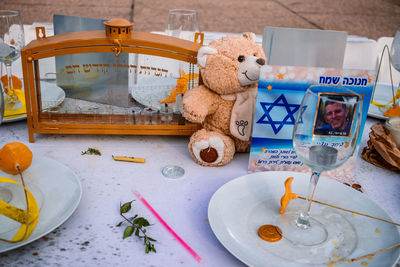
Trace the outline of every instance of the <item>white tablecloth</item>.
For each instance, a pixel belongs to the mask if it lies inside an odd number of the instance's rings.
[[[210,228],[207,218],[207,210],[209,201],[214,192],[228,181],[247,174],[248,153],[236,154],[232,162],[226,166],[215,168],[202,167],[194,163],[187,149],[188,137],[158,136],[53,135],[35,135],[35,143],[28,143],[28,137],[26,121],[5,124],[0,126],[0,147],[9,142],[18,141],[27,144],[36,157],[46,156],[55,159],[70,168],[80,179],[83,189],[82,199],[75,213],[62,225],[44,238],[18,249],[0,254],[0,266],[28,265],[33,266],[111,266],[195,266],[199,264],[164,228],[139,200],[135,201],[133,211],[149,219],[153,226],[149,227],[149,235],[159,241],[155,243],[157,253],[145,254],[142,242],[133,237],[122,240],[123,228],[114,227],[121,219],[119,215],[119,203],[136,199],[132,190],[138,190],[164,219],[204,260],[204,266],[242,266],[243,264],[233,256],[220,244]],[[357,162],[356,177],[367,195],[387,211],[394,221],[400,222],[400,174],[384,170],[362,160],[360,154],[368,139],[369,128],[376,120],[368,119],[365,128]],[[169,164],[181,165],[185,170],[185,176],[176,180],[164,178],[161,173],[162,167]],[[147,158],[145,164],[139,164],[113,161],[111,155],[123,155]],[[81,152],[89,147],[93,147],[102,151],[102,156],[82,156]],[[358,61],[354,58],[345,60],[349,66]],[[20,71],[17,61],[13,67]]]
[[[138,190],[164,219],[204,260],[204,266],[242,266],[243,264],[228,252],[219,242],[213,233],[207,220],[207,211],[209,200],[216,190],[228,181],[247,174],[248,153],[236,154],[232,162],[226,166],[217,168],[201,167],[193,162],[187,149],[188,137],[158,136],[55,135],[36,135],[35,143],[29,143],[26,122],[22,121],[0,125],[0,148],[8,142],[17,141],[27,144],[36,157],[46,156],[54,159],[69,167],[80,179],[83,189],[82,199],[75,213],[63,224],[47,236],[23,247],[0,254],[0,266],[12,266],[20,264],[30,266],[195,266],[199,264],[157,220],[135,196],[133,190]],[[395,221],[400,222],[400,174],[384,170],[362,160],[359,155],[357,162],[356,177],[367,195],[387,211]],[[148,231],[149,235],[159,241],[155,243],[157,253],[145,254],[142,242],[133,237],[122,240],[123,228],[114,227],[121,219],[119,215],[119,203],[134,200],[133,211],[148,218],[152,225]],[[161,173],[162,167],[168,164],[175,164],[184,167],[186,172],[183,178],[173,180],[164,178]],[[139,164],[113,161],[111,155],[127,155],[146,158],[146,164]],[[99,148],[103,156],[80,156],[89,147]],[[368,118],[361,146],[365,146],[368,138],[369,128],[376,120]]]

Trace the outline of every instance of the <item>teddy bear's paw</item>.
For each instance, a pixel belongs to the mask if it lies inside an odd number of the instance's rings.
[[[224,155],[225,145],[222,139],[216,136],[212,136],[207,139],[194,142],[192,148],[193,153],[197,160],[202,163],[208,166],[212,165],[216,166],[221,164]]]

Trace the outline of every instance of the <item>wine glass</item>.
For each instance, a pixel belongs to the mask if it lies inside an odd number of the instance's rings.
[[[1,93],[0,94],[1,99],[0,102],[0,111],[1,118],[3,118],[5,106],[5,96],[9,89],[13,88],[12,79],[12,63],[20,57],[20,51],[24,45],[24,33],[22,24],[20,16],[18,11],[6,10],[0,10],[0,62],[4,63],[6,68],[7,81],[7,85],[3,85],[4,89],[4,93],[0,88]],[[4,188],[4,186],[0,186],[0,198],[7,202],[11,200],[12,195],[9,189]],[[0,123],[3,121],[1,119]]]
[[[396,70],[400,72],[400,27],[399,27],[396,32],[396,33],[392,42],[391,49],[391,61],[392,65]]]
[[[195,40],[194,39],[195,33],[199,31],[197,11],[196,10],[180,9],[173,9],[168,11],[168,15],[166,27],[166,34],[175,37],[191,41]]]
[[[282,236],[289,241],[293,249],[291,253],[299,253],[303,256],[308,255],[315,257],[314,262],[331,248],[338,255],[345,257],[353,251],[357,240],[354,228],[346,219],[339,214],[333,215],[332,209],[318,209],[316,213],[310,216],[311,208],[317,185],[321,172],[335,169],[345,163],[353,153],[356,147],[360,131],[362,107],[362,97],[351,90],[345,88],[327,85],[313,85],[308,88],[300,106],[293,132],[293,144],[295,152],[301,161],[311,169],[312,173],[309,184],[306,203],[300,212],[287,212],[278,218],[277,224],[282,231]],[[322,253],[314,254],[320,248]],[[331,245],[336,242],[339,246]]]
[[[165,31],[167,35],[186,40],[194,42],[195,33],[199,31],[197,10],[181,9],[173,9],[168,11],[168,15],[167,20],[166,27]],[[181,177],[185,174],[185,170],[181,167],[177,165],[168,165],[163,167],[161,171],[164,177],[172,179],[176,179]],[[187,73],[198,73],[198,71],[195,67],[190,64],[183,62],[178,62],[176,72],[180,74],[184,71]],[[180,106],[179,101],[176,101],[175,108],[179,109]],[[177,95],[177,100],[180,100],[183,95]],[[180,110],[176,113],[180,115]]]
[[[4,116],[5,105],[4,102],[5,102],[4,91],[2,82],[0,82],[0,124],[1,126]],[[2,67],[3,64],[0,63],[1,67]],[[2,73],[1,71],[0,73]]]
[[[4,63],[6,68],[7,85],[4,84],[4,90],[7,95],[8,89],[13,89],[12,72],[12,63],[20,57],[20,51],[23,47],[25,43],[23,26],[21,20],[20,15],[18,11],[8,10],[0,10],[0,62]]]
[[[391,57],[391,63],[394,68],[398,71],[400,72],[400,27],[399,27],[396,32],[396,33],[392,42],[391,49],[391,53],[390,51]],[[400,89],[400,80],[399,82],[398,89]],[[396,103],[397,105],[396,99],[394,99],[394,103]]]

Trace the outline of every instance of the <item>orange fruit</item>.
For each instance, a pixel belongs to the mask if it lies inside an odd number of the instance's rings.
[[[12,79],[13,89],[22,89],[22,83],[21,79],[20,79],[16,76],[12,75]],[[4,87],[6,92],[7,92],[8,86],[8,80],[6,75],[4,75],[0,78]]]
[[[33,155],[27,146],[19,142],[13,142],[5,145],[0,151],[0,169],[6,173],[14,175],[19,173],[18,166],[21,172],[22,172],[30,166],[32,161]]]

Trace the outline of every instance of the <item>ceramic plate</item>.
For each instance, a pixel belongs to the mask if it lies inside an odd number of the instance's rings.
[[[29,238],[25,242],[12,243],[0,242],[0,253],[8,251],[28,244],[38,239],[47,234],[59,226],[70,217],[77,207],[81,198],[82,190],[80,182],[78,178],[70,169],[58,162],[52,159],[44,157],[34,157],[31,165],[28,169],[24,171],[24,179],[28,189],[38,200],[40,207],[40,211],[38,223],[35,229]],[[15,233],[20,224],[1,215],[0,216],[0,236],[10,239]],[[0,176],[10,178],[14,178],[18,181],[17,176],[11,176],[0,171]],[[9,202],[16,206],[13,202]]]
[[[176,86],[177,79],[171,78],[166,78],[164,79],[156,79],[152,80],[144,81],[139,84],[133,85],[130,87],[132,96],[136,101],[145,106],[149,106],[158,107],[160,106],[160,101],[166,99],[174,86]]]
[[[64,90],[59,87],[54,83],[47,82],[43,81],[41,81],[42,95],[42,106],[44,110],[60,105],[64,100],[66,95],[65,94]],[[3,121],[3,123],[11,122],[25,119],[26,117],[26,113],[22,114],[18,115],[20,116],[13,116],[9,118],[5,117]]]
[[[304,196],[308,186],[309,178],[308,174],[292,172],[274,172],[259,172],[240,177],[225,184],[213,195],[210,201],[208,211],[209,222],[214,233],[225,248],[240,260],[250,266],[303,266],[306,261],[300,262],[283,253],[277,253],[276,249],[287,241],[283,239],[275,243],[269,243],[259,238],[257,232],[260,226],[266,224],[274,224],[279,216],[280,199],[284,193],[284,181],[289,177],[293,176],[292,191]],[[354,226],[358,238],[356,247],[347,258],[355,258],[390,246],[400,242],[399,233],[395,225],[358,215],[354,216],[350,213],[331,208]],[[322,177],[317,187],[315,199],[324,202],[389,220],[392,220],[382,209],[364,194],[334,180]],[[399,258],[400,249],[396,248],[376,255],[371,259],[362,260],[370,266],[393,266]],[[304,200],[293,200],[288,207],[288,212],[298,210],[299,206],[304,207]],[[337,262],[336,266],[351,266],[360,265],[362,261],[354,263],[345,263]],[[314,204],[311,211],[318,210],[318,206],[330,208],[322,205]],[[328,266],[327,262],[318,266]]]
[[[393,95],[392,91],[392,87],[390,83],[377,83],[375,90],[374,101],[382,104],[386,104],[387,103],[392,99]],[[380,108],[370,103],[369,109],[368,112],[368,116],[380,119],[386,120],[388,118],[382,114],[385,112]],[[398,89],[397,88],[395,84],[394,85],[394,90]]]
[[[45,110],[60,105],[64,100],[66,96],[64,90],[56,85],[57,84],[53,83],[41,81],[42,95],[42,106],[43,110]]]

